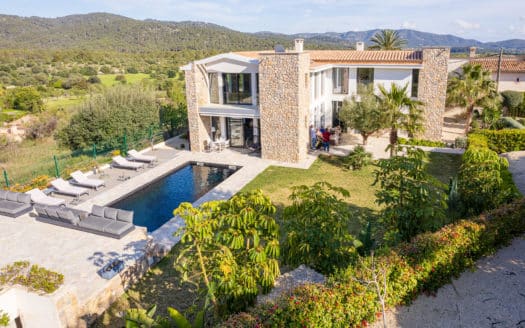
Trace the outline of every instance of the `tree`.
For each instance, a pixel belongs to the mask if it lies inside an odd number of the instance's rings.
[[[375,33],[373,37],[369,40],[374,44],[368,48],[370,49],[381,50],[399,50],[406,45],[406,40],[400,37],[399,33],[396,31],[388,29],[384,29],[386,30],[381,30]]]
[[[379,85],[380,94],[380,103],[383,110],[385,126],[390,128],[390,153],[392,157],[395,153],[398,140],[398,130],[401,129],[405,130],[411,135],[422,130],[422,111],[420,107],[423,103],[419,101],[411,99],[407,93],[408,83],[404,87],[400,87],[396,84],[392,82],[389,92],[383,85]]]
[[[337,196],[349,197],[348,191],[325,182],[319,182],[310,187],[304,185],[292,187],[290,198],[293,202],[291,206],[286,207],[283,214],[283,223],[286,233],[283,245],[284,262],[294,265],[305,264],[324,273],[332,273],[336,268],[346,266],[355,258],[356,248],[361,244],[350,234],[349,227],[352,217],[352,213],[346,203]]]
[[[194,283],[211,303],[216,314],[244,310],[248,305],[252,305],[258,293],[268,291],[273,285],[276,278],[280,273],[278,264],[279,250],[279,228],[274,219],[276,209],[269,199],[259,191],[254,192],[237,194],[228,201],[212,201],[195,208],[189,203],[183,203],[173,212],[184,220],[186,226],[175,234],[180,235],[183,249],[177,260],[176,266],[186,281]]]
[[[42,98],[39,92],[35,88],[31,87],[22,87],[16,88],[9,92],[8,96],[8,102],[10,106],[14,109],[27,111],[34,112],[38,112],[43,110],[44,106]]]
[[[166,132],[171,136],[175,135],[174,134],[182,132],[182,130],[186,129],[188,125],[187,114],[187,109],[185,104],[180,104],[176,105],[170,104],[165,104],[160,107],[160,119],[161,125]]]
[[[472,116],[475,106],[481,106],[484,101],[488,98],[493,98],[497,96],[496,83],[491,79],[491,75],[489,71],[482,69],[481,65],[466,64],[462,68],[462,72],[456,74],[453,78],[449,79],[447,90],[447,103],[453,105],[465,107],[466,111],[466,119],[465,134],[468,133],[472,120]]]
[[[384,205],[381,215],[394,232],[396,232],[403,241],[409,241],[414,236],[423,231],[434,228],[444,217],[446,206],[446,196],[437,183],[424,169],[423,160],[424,152],[419,149],[407,147],[402,149],[406,151],[406,156],[395,156],[388,159],[381,159],[378,163],[379,169],[375,171],[375,180],[373,185],[379,184],[379,189],[376,193],[376,202],[380,205]]]
[[[373,87],[371,86],[361,91],[359,96],[354,96],[349,100],[344,100],[342,107],[339,114],[340,119],[349,127],[358,130],[363,139],[363,145],[367,145],[367,140],[369,136],[383,128],[384,128],[384,114],[378,98],[373,92]]]

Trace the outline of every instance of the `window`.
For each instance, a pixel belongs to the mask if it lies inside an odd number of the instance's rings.
[[[332,101],[332,126],[335,127],[340,125],[341,123],[339,119],[339,112],[342,106],[343,101]]]
[[[412,72],[412,80],[411,97],[417,98],[418,97],[418,93],[419,75],[419,69],[413,69]]]
[[[374,69],[372,68],[357,68],[357,77],[356,75],[357,83],[357,88],[358,92],[364,88],[368,87],[369,85],[373,84],[374,78]]]
[[[223,102],[226,104],[252,104],[251,83],[251,74],[243,74],[227,73],[223,73]]]
[[[332,73],[333,93],[336,94],[347,94],[348,92],[348,69],[346,68],[333,68]]]

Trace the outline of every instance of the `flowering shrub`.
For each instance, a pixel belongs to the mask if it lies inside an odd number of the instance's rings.
[[[525,198],[514,202],[470,220],[463,220],[446,226],[436,232],[420,234],[409,242],[402,243],[390,250],[385,250],[376,257],[376,261],[382,262],[388,269],[388,293],[387,304],[391,306],[409,303],[421,293],[435,293],[438,289],[472,265],[477,259],[494,251],[499,247],[509,243],[513,238],[525,232]],[[283,296],[274,304],[259,305],[247,313],[243,313],[232,316],[219,326],[224,327],[359,327],[366,326],[380,316],[377,295],[358,281],[365,273],[360,267],[351,266],[331,276],[326,285],[313,284],[300,286],[290,295]],[[370,257],[363,260],[369,261]]]
[[[19,192],[25,192],[31,190],[35,188],[43,189],[48,187],[52,178],[46,175],[40,175],[30,181],[29,183],[25,184],[15,184],[10,187],[9,188],[10,191]]]

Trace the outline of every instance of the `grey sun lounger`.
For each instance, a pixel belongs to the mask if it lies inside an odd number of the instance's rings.
[[[31,197],[29,195],[22,193],[8,191],[0,189],[0,215],[3,215],[15,218],[19,216],[32,210]]]
[[[70,180],[70,183],[76,185],[84,187],[94,188],[96,190],[101,187],[106,185],[105,184],[104,180],[94,178],[90,178],[87,176],[82,172],[78,170],[70,174],[72,178],[72,180]]]
[[[157,156],[145,155],[138,152],[134,149],[128,151],[128,156],[127,158],[131,161],[142,162],[149,163],[153,163],[157,161]]]
[[[127,160],[121,156],[120,155],[112,158],[113,162],[112,163],[112,167],[118,168],[131,169],[136,170],[140,169],[144,167],[144,164],[136,162],[132,162]]]
[[[54,206],[65,206],[66,201],[62,199],[57,198],[46,195],[44,192],[37,188],[31,190],[26,192],[26,194],[30,195],[31,199],[31,201],[35,204],[39,205]]]
[[[85,195],[89,195],[89,190],[85,188],[74,186],[70,184],[66,181],[61,178],[58,178],[58,179],[51,181],[51,184],[54,188],[56,193],[72,196],[78,198],[85,194]]]

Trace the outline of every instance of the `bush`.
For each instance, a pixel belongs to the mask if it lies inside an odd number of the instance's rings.
[[[467,138],[465,137],[456,137],[454,144],[454,147],[457,148],[466,148],[467,146]]]
[[[121,75],[116,75],[115,77],[115,81],[118,81],[122,83],[123,84],[127,83],[126,82],[126,78],[125,75],[119,74]]]
[[[7,97],[9,105],[14,109],[26,111],[37,112],[43,110],[44,106],[42,98],[39,92],[35,88],[31,87],[21,87],[14,89],[8,93]]]
[[[96,76],[98,72],[97,71],[94,67],[88,66],[84,66],[86,67],[82,67],[79,71],[80,74],[87,76]]]
[[[4,326],[7,327],[9,325],[10,319],[9,315],[1,310],[0,311],[0,326]]]
[[[492,150],[498,153],[503,153],[513,151],[525,150],[525,130],[507,129],[501,130],[481,130],[474,133],[469,134],[469,142],[475,138],[480,138],[477,136],[481,136],[485,138],[487,144],[483,147],[488,147]]]
[[[509,91],[505,91],[501,92],[501,96],[503,97],[503,106],[504,106],[508,109],[508,113],[509,115],[514,117],[516,116],[520,116],[519,110],[523,102],[524,97],[522,92],[513,91],[507,90]]]
[[[502,117],[495,123],[495,127],[498,129],[503,129],[507,128],[512,129],[525,129],[525,126],[524,126],[519,122],[510,117]]]
[[[402,243],[389,251],[384,251],[375,258],[377,262],[387,267],[388,306],[408,304],[422,292],[434,293],[442,286],[461,274],[466,269],[473,266],[476,260],[485,255],[491,254],[496,249],[507,244],[515,237],[519,236],[525,232],[525,200],[522,199],[480,216],[472,220],[464,220],[448,225],[433,233],[425,233],[418,236],[409,243]],[[331,327],[353,327],[366,326],[377,318],[380,309],[375,292],[365,287],[358,279],[366,274],[361,267],[352,265],[329,279],[326,285],[312,284],[301,286],[290,295],[283,296],[274,304],[259,305],[248,313],[242,313],[230,317],[221,327],[233,327],[233,323],[246,327],[260,326],[269,327]],[[362,261],[370,261],[369,257]]]
[[[347,169],[356,170],[360,170],[364,167],[368,166],[372,161],[372,155],[370,152],[366,152],[365,148],[361,145],[357,145],[344,159],[344,165]]]
[[[130,67],[126,69],[126,72],[130,74],[137,74],[138,72],[138,70],[134,67]]]
[[[0,269],[0,287],[17,284],[28,287],[30,290],[48,293],[52,293],[58,289],[63,282],[63,275],[32,264],[30,268],[30,263],[26,261],[19,261],[9,265],[7,265]]]
[[[88,83],[95,84],[101,83],[101,81],[99,77],[97,76],[90,76],[87,80]]]
[[[58,122],[57,117],[54,116],[50,117],[43,117],[38,120],[31,123],[27,130],[26,134],[27,138],[35,140],[35,139],[39,139],[51,136],[57,127]]]
[[[398,144],[417,146],[439,147],[447,147],[446,143],[440,141],[436,141],[420,139],[412,139],[398,138]]]

